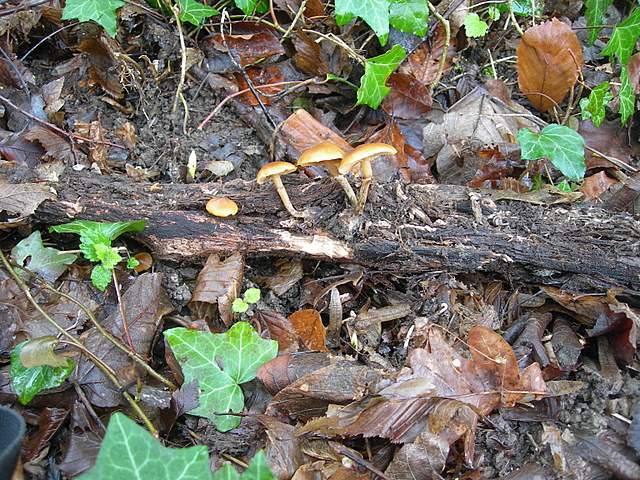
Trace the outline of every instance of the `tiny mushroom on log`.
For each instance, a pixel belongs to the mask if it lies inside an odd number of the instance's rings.
[[[371,143],[361,145],[345,155],[342,160],[338,168],[339,173],[344,175],[350,172],[356,165],[360,165],[362,180],[362,184],[359,193],[357,212],[361,213],[364,209],[373,175],[371,161],[377,157],[383,155],[394,155],[398,152],[393,146],[382,143]]]
[[[258,172],[256,178],[257,183],[260,185],[268,181],[272,181],[281,199],[284,206],[291,215],[297,218],[302,218],[304,215],[293,207],[280,177],[281,176],[296,171],[296,166],[287,162],[277,161],[265,164]]]
[[[297,163],[297,167],[320,166],[325,168],[328,172],[343,189],[354,210],[357,206],[358,202],[355,194],[347,179],[338,171],[338,166],[345,153],[340,147],[331,142],[323,142],[303,151]]]
[[[206,207],[207,212],[212,215],[219,217],[226,217],[236,215],[238,211],[238,207],[236,203],[232,200],[226,197],[213,197],[207,202]]]

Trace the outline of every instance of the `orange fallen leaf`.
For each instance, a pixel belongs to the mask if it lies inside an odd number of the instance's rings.
[[[325,343],[326,339],[326,331],[321,319],[320,313],[314,309],[304,309],[293,313],[288,317],[296,333],[306,347],[310,350],[327,351]]]

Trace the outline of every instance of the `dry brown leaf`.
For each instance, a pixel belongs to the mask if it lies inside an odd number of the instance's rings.
[[[232,51],[233,55],[237,58],[242,66],[247,66],[255,63],[261,60],[266,59],[284,54],[285,51],[273,29],[265,25],[254,22],[233,22],[233,34],[225,34],[224,39],[220,33],[216,33],[206,38],[203,43],[206,52],[208,49],[210,54],[212,48],[226,55],[228,49]]]
[[[268,330],[270,338],[278,342],[278,349],[279,355],[283,355],[296,352],[300,350],[299,339],[293,330],[291,324],[288,318],[273,310],[267,309],[261,309],[256,313],[255,318],[260,324]]]
[[[640,53],[636,53],[629,58],[627,65],[629,80],[630,83],[633,87],[635,95],[640,93]]]
[[[119,74],[120,68],[120,62],[116,59],[115,52],[120,49],[119,45],[111,39],[104,32],[98,36],[86,38],[79,43],[78,49],[87,55],[87,59],[91,66],[89,70],[89,78],[92,83],[97,84],[110,96],[117,99],[123,98],[124,94],[123,87],[120,80]]]
[[[40,126],[34,126],[22,136],[24,138],[31,141],[36,141],[43,146],[48,156],[61,161],[67,164],[74,164],[76,156],[79,157],[84,156],[77,152],[75,156],[70,144],[67,140],[48,129]]]
[[[609,177],[604,170],[586,178],[583,183],[580,189],[587,199],[597,199],[613,185],[619,182],[618,181]]]
[[[340,135],[324,125],[316,119],[304,109],[297,109],[294,113],[289,116],[282,125],[280,132],[281,137],[286,145],[288,146],[289,154],[292,158],[297,158],[301,152],[321,142],[329,141],[337,145],[345,151],[350,151],[352,148],[347,141],[343,139]]]
[[[27,216],[33,214],[35,210],[43,201],[55,199],[55,196],[46,185],[32,183],[12,184],[0,182],[0,212],[5,211],[11,214],[16,214],[22,216]]]
[[[310,350],[323,351],[328,351],[326,345],[326,332],[319,312],[314,309],[305,309],[293,313],[288,317],[295,332],[299,337],[306,348]]]
[[[284,75],[281,69],[278,65],[270,65],[262,68],[255,67],[247,68],[246,72],[255,87],[260,87],[264,85],[269,85],[282,82],[284,79]],[[271,105],[272,101],[271,96],[283,91],[286,85],[277,85],[257,89],[260,99],[264,105]],[[238,97],[245,103],[252,106],[256,106],[259,104],[255,95],[249,91]],[[236,72],[235,76],[239,89],[244,90],[249,88],[242,74]]]
[[[137,142],[137,137],[136,128],[134,124],[128,121],[118,127],[115,132],[117,137],[122,140],[123,144],[130,150],[133,150]]]
[[[541,112],[545,112],[562,102],[577,80],[580,71],[583,65],[583,56],[581,44],[571,27],[557,19],[553,19],[530,28],[525,32],[517,49],[518,80],[520,89],[527,97],[533,106]]]
[[[60,98],[65,78],[61,77],[57,79],[47,83],[42,86],[42,95],[46,105],[44,109],[46,113],[51,114],[59,111],[65,103],[63,99]]]
[[[428,88],[435,81],[438,73],[440,60],[445,43],[446,38],[444,29],[439,22],[433,34],[408,56],[407,60],[401,66],[399,72],[412,75],[419,83]],[[455,40],[450,43],[443,72],[446,73],[451,66],[451,61],[455,54]]]
[[[233,323],[233,313],[231,309],[231,305],[239,293],[243,278],[244,268],[244,257],[239,253],[235,253],[222,262],[217,255],[210,255],[198,276],[189,307],[195,316],[200,319],[204,319],[210,322],[214,319],[217,311],[224,325],[229,326]]]
[[[303,275],[303,266],[301,260],[297,259],[279,259],[274,263],[277,270],[275,275],[267,277],[256,277],[255,281],[261,285],[271,290],[279,297],[283,295],[302,279]]]
[[[391,88],[391,92],[385,97],[382,106],[385,111],[394,117],[405,119],[418,119],[431,110],[432,100],[431,96],[427,87],[412,76],[407,74],[399,73],[394,73],[388,78],[387,85]]]
[[[329,71],[329,67],[326,61],[322,55],[322,51],[320,45],[314,41],[309,35],[301,31],[297,31],[292,37],[292,41],[296,51],[293,57],[294,62],[297,68],[303,72],[309,75],[321,77],[325,77]]]

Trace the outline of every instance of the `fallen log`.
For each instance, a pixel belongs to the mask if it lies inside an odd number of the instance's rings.
[[[309,180],[301,176],[284,181],[293,203],[300,210],[305,210],[307,218],[300,220],[289,217],[272,187],[239,180],[225,183],[185,184],[133,183],[125,177],[107,177],[81,172],[67,172],[56,186],[58,200],[44,202],[35,213],[36,220],[49,225],[70,221],[75,218],[108,221],[145,218],[149,226],[137,237],[160,259],[176,262],[198,262],[211,253],[226,254],[237,251],[260,256],[298,256],[347,263],[357,263],[375,270],[407,275],[437,271],[456,272],[489,272],[510,279],[591,292],[617,288],[634,304],[640,303],[640,222],[627,214],[616,214],[596,208],[567,205],[535,205],[519,201],[495,200],[496,192],[475,190],[459,186],[406,184],[400,181],[373,185],[365,214],[357,218],[346,208],[341,190],[331,179]],[[226,195],[241,206],[238,216],[220,220],[205,213],[203,206],[212,195]]]

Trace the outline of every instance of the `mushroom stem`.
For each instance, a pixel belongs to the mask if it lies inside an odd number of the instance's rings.
[[[292,204],[284,186],[281,179],[279,175],[274,175],[271,179],[276,188],[277,193],[278,193],[284,206],[290,214],[294,217],[299,218],[303,218],[304,214],[296,210]]]
[[[359,216],[363,212],[366,203],[371,182],[372,182],[373,174],[372,168],[370,160],[362,160],[361,168],[362,182],[359,192],[359,197],[356,212]]]
[[[352,207],[356,209],[358,205],[358,201],[356,197],[355,193],[348,180],[342,175],[339,174],[334,177],[337,183],[341,186],[345,193]]]

